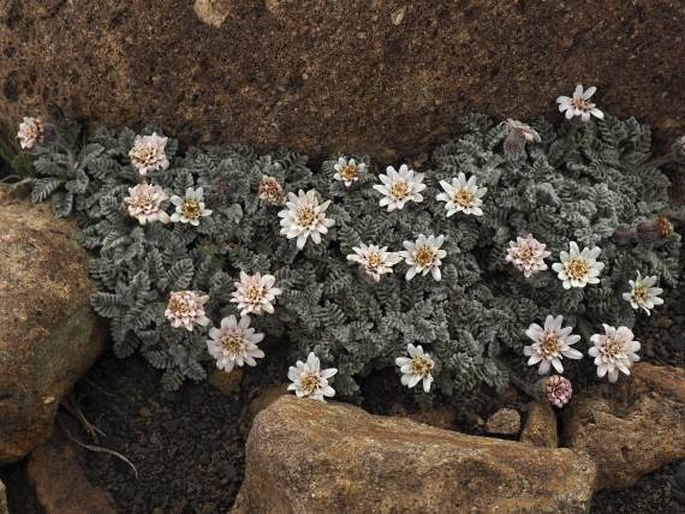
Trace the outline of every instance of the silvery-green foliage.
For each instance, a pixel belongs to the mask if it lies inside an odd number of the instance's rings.
[[[229,301],[239,270],[274,274],[283,293],[277,298],[275,315],[253,316],[253,325],[272,339],[282,337],[291,347],[293,360],[314,351],[325,364],[340,368],[334,384],[339,395],[356,395],[358,379],[382,367],[393,367],[395,358],[405,353],[408,342],[422,344],[439,362],[434,388],[450,396],[485,383],[498,388],[507,382],[507,369],[522,364],[523,330],[549,313],[562,314],[588,332],[603,323],[633,325],[634,312],[620,296],[637,270],[659,276],[666,287],[676,284],[679,237],[651,240],[632,236],[641,223],[650,223],[666,209],[668,183],[663,174],[649,165],[649,130],[633,120],[622,121],[612,118],[585,125],[564,123],[558,131],[543,120],[534,125],[542,136],[542,144],[528,146],[526,155],[506,158],[502,150],[505,128],[480,115],[467,119],[464,135],[437,150],[425,180],[424,202],[390,213],[378,205],[380,194],[372,189],[381,170],[372,167],[348,189],[333,178],[335,160],[324,162],[320,170],[312,171],[303,155],[285,152],[262,156],[243,146],[190,149],[176,157],[177,142],[169,140],[166,151],[172,165],[167,170],[151,173],[150,180],[181,197],[187,187],[202,187],[211,216],[203,218],[198,228],[178,223],[140,226],[127,212],[123,199],[140,178],[127,157],[135,132],[100,130],[87,143],[66,150],[54,145],[37,160],[43,178],[33,199],[42,200],[52,192],[72,194],[84,225],[83,245],[98,252],[89,269],[99,289],[91,301],[98,314],[110,319],[115,352],[122,357],[138,351],[156,367],[164,370],[164,386],[173,390],[186,378],[202,380],[207,370],[206,330],[198,327],[192,332],[172,328],[163,315],[171,291],[190,289],[210,294],[207,314],[216,326],[222,317],[238,312]],[[549,266],[570,241],[602,247],[601,260],[606,263],[601,284],[565,291],[551,269],[526,279],[504,260],[509,240],[531,233],[549,248]],[[288,193],[316,188],[322,200],[333,200],[326,214],[337,222],[318,246],[309,240],[302,251],[280,234],[278,208],[259,199],[256,190],[263,175],[276,177]],[[405,240],[415,240],[419,234],[446,236],[441,282],[434,281],[430,274],[405,281],[406,264],[400,263],[376,284],[345,258],[360,242],[388,247],[388,251],[401,251]],[[483,216],[445,215],[444,203],[435,201],[440,181],[461,173],[477,175],[480,184],[488,187]],[[353,156],[368,163],[366,156]]]

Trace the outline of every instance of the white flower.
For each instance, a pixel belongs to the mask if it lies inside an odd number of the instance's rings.
[[[482,198],[487,193],[487,188],[482,187],[478,187],[475,176],[471,176],[467,181],[464,173],[460,172],[457,178],[452,178],[451,183],[443,180],[440,184],[445,192],[438,194],[436,200],[446,202],[447,218],[460,211],[477,216],[484,215],[481,207],[483,203]]]
[[[407,250],[399,253],[410,267],[405,276],[407,281],[412,279],[416,274],[421,273],[425,276],[429,271],[437,282],[441,280],[441,274],[440,267],[442,263],[441,259],[447,256],[447,251],[439,249],[445,241],[445,236],[441,235],[437,237],[432,236],[426,237],[421,233],[415,242],[408,241],[404,241],[403,245]]]
[[[311,189],[306,193],[299,189],[298,195],[289,192],[285,208],[277,214],[283,219],[280,221],[281,229],[280,233],[289,239],[297,238],[297,248],[302,249],[310,236],[315,244],[321,243],[321,234],[326,234],[335,223],[333,219],[325,217],[325,212],[332,201],[328,200],[320,204],[315,190]]]
[[[595,358],[594,363],[597,367],[597,376],[601,378],[608,374],[608,378],[611,383],[616,382],[620,371],[627,375],[631,374],[629,368],[632,367],[633,363],[639,361],[639,357],[636,352],[640,350],[641,345],[638,341],[634,340],[634,333],[628,328],[624,326],[616,328],[603,323],[605,334],[595,334],[590,337],[595,346],[590,348],[588,352],[590,356]]]
[[[200,218],[211,215],[213,211],[205,208],[205,204],[203,201],[203,190],[201,187],[194,190],[193,188],[187,188],[185,194],[184,198],[175,195],[171,197],[170,202],[176,206],[176,210],[170,218],[171,222],[189,223],[194,226],[198,226],[200,222]]]
[[[216,359],[216,367],[230,373],[235,365],[242,367],[245,363],[249,366],[256,366],[255,358],[264,358],[264,352],[256,345],[263,340],[264,334],[255,332],[255,328],[250,328],[250,316],[241,317],[239,321],[232,315],[222,319],[218,329],[213,327],[209,330],[209,338],[206,345],[211,356]]]
[[[263,275],[257,273],[251,276],[241,270],[240,275],[240,281],[234,283],[236,289],[232,294],[231,303],[237,303],[240,310],[241,308],[240,316],[251,314],[259,315],[265,312],[273,315],[274,309],[273,302],[275,302],[275,297],[283,292],[281,289],[274,287],[275,281],[275,276],[267,274]]]
[[[259,190],[258,194],[260,199],[272,205],[283,205],[285,202],[284,193],[281,184],[273,177],[267,176],[263,176],[259,185]]]
[[[552,269],[558,273],[558,278],[563,281],[563,289],[569,289],[576,286],[582,288],[589,284],[596,284],[600,281],[598,277],[605,264],[596,260],[602,250],[598,246],[591,249],[586,247],[580,252],[577,242],[569,242],[570,252],[560,251],[560,263],[556,263],[552,265]]]
[[[631,287],[631,292],[623,293],[623,299],[630,302],[633,309],[643,308],[649,316],[651,310],[657,305],[661,305],[665,301],[658,296],[664,292],[662,288],[654,287],[657,281],[657,276],[647,276],[643,278],[638,270],[636,280],[628,280]]]
[[[202,295],[192,291],[187,290],[183,291],[171,292],[165,315],[175,329],[182,326],[189,331],[193,331],[195,325],[204,326],[208,326],[210,321],[205,314],[204,305],[209,299],[209,295]]]
[[[528,278],[537,272],[549,269],[544,259],[552,254],[546,250],[546,245],[538,241],[529,233],[526,238],[518,237],[516,241],[510,241],[507,253],[506,260],[511,263]]]
[[[334,179],[343,182],[346,187],[348,187],[358,180],[360,175],[366,171],[366,164],[362,162],[357,163],[355,159],[347,159],[344,157],[340,157],[334,167],[335,172]]]
[[[400,357],[396,358],[395,363],[399,367],[402,374],[401,383],[409,388],[415,387],[419,382],[423,381],[423,388],[424,392],[428,393],[434,379],[431,373],[435,366],[435,362],[431,357],[429,353],[424,353],[423,349],[421,345],[415,346],[412,344],[408,344],[407,349],[409,357]]]
[[[386,170],[386,175],[380,173],[379,178],[383,184],[373,185],[373,189],[385,195],[379,202],[379,206],[387,206],[387,211],[392,211],[398,209],[403,209],[404,205],[409,201],[413,201],[419,203],[423,201],[423,196],[419,193],[426,189],[426,185],[422,183],[424,174],[417,173],[403,164],[398,172],[392,166],[388,166]]]
[[[295,366],[289,366],[288,377],[293,383],[288,386],[288,390],[294,390],[298,397],[305,397],[326,402],[324,397],[333,397],[335,393],[334,389],[329,385],[328,380],[338,372],[337,368],[320,369],[320,361],[313,352],[310,352],[306,362],[297,361]]]
[[[538,132],[530,126],[517,120],[508,119],[502,123],[508,128],[508,134],[503,144],[503,148],[506,155],[518,155],[523,153],[525,148],[525,144],[529,142],[542,142]]]
[[[19,126],[19,130],[17,134],[21,148],[31,150],[36,146],[44,142],[44,136],[45,126],[40,118],[28,117],[24,117]]]
[[[124,198],[124,202],[128,205],[128,211],[131,216],[136,218],[141,225],[158,221],[165,223],[169,222],[169,215],[161,209],[161,204],[170,198],[160,185],[152,185],[145,183],[141,183],[132,188],[128,188],[129,196]]]
[[[347,255],[347,259],[360,264],[365,273],[371,277],[374,281],[378,282],[383,274],[393,273],[393,266],[402,260],[402,256],[395,252],[387,252],[387,247],[380,247],[376,245],[368,245],[361,243],[359,247],[353,247],[354,254]]]
[[[563,367],[561,363],[562,356],[572,359],[582,359],[582,353],[570,346],[581,340],[580,336],[572,334],[572,327],[562,328],[563,316],[554,317],[548,314],[543,327],[534,323],[529,326],[525,333],[527,337],[534,341],[532,345],[524,347],[523,352],[525,356],[529,356],[528,365],[534,365],[539,363],[538,373],[541,375],[548,374],[552,365],[558,373],[563,373]]]
[[[137,135],[134,141],[134,146],[129,152],[129,157],[134,167],[139,171],[140,175],[144,176],[151,171],[166,170],[169,166],[169,162],[165,153],[165,149],[168,139],[167,137],[161,137],[155,131],[152,135],[146,136]]]
[[[563,96],[559,96],[556,100],[560,112],[565,112],[566,119],[570,119],[576,116],[580,116],[582,121],[586,122],[590,120],[592,115],[599,119],[603,119],[604,115],[602,111],[596,108],[595,104],[589,101],[596,91],[596,87],[592,86],[583,92],[583,86],[579,84],[576,87],[572,97]]]

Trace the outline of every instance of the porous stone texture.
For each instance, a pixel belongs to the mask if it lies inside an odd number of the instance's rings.
[[[89,307],[88,298],[93,289],[87,270],[88,255],[77,243],[77,229],[72,223],[57,219],[52,215],[49,204],[34,205],[27,201],[11,198],[0,188],[0,317],[0,463],[12,462],[21,458],[48,438],[59,403],[75,381],[90,367],[105,347],[105,331]]]
[[[529,443],[535,446],[553,448],[558,447],[558,431],[556,415],[551,405],[545,402],[530,402],[528,412],[523,430],[520,437],[521,442]]]
[[[187,142],[244,142],[270,148],[284,146],[312,154],[351,150],[371,153],[374,158],[391,161],[411,152],[419,153],[454,131],[458,118],[473,111],[526,120],[546,113],[562,121],[553,99],[571,93],[576,83],[599,86],[598,105],[621,117],[636,116],[672,135],[685,131],[685,53],[682,33],[685,5],[681,0],[605,1],[598,12],[597,1],[550,2],[473,0],[297,0],[167,0],[158,3],[147,0],[0,0],[0,126],[5,136],[13,137],[21,115],[50,116],[59,107],[69,116],[83,116],[109,125],[154,123]]]
[[[44,444],[32,452],[28,460],[27,470],[28,478],[35,491],[36,497],[45,514],[116,514],[117,510],[112,497],[109,493],[90,484],[78,460],[74,448],[51,439],[48,443]]]
[[[567,445],[574,449],[587,452],[597,464],[597,489],[630,487],[639,477],[670,462],[685,458],[685,369],[667,366],[657,366],[645,363],[638,363],[632,368],[630,377],[621,376],[616,384],[603,384],[582,392],[574,397],[565,425],[565,437]]]
[[[517,410],[509,408],[502,408],[491,415],[487,420],[485,426],[486,432],[499,435],[516,435],[519,433],[521,426],[521,416]]]
[[[402,418],[373,416],[354,406],[298,399],[290,395],[281,398],[257,415],[247,442],[245,479],[233,513],[371,512],[382,513],[472,512],[529,513],[587,513],[594,482],[594,466],[588,456],[565,449],[534,448],[517,442],[471,436],[439,429]]]

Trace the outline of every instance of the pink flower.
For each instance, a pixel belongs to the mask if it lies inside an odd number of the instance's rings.
[[[205,313],[204,305],[209,299],[209,295],[201,295],[193,291],[188,290],[171,292],[165,315],[170,322],[173,328],[178,328],[183,327],[192,332],[195,326],[198,325],[206,327],[211,323]]]
[[[151,135],[142,136],[140,135],[136,136],[133,147],[129,152],[129,157],[133,165],[139,172],[141,176],[146,176],[148,172],[168,169],[170,163],[165,153],[165,149],[168,138],[160,136],[155,132]]]
[[[40,118],[24,117],[19,126],[19,130],[17,134],[21,148],[24,149],[30,150],[44,142],[46,126]]]
[[[544,381],[543,390],[545,396],[550,403],[557,408],[561,408],[571,400],[573,394],[572,383],[566,378],[560,375],[553,375]]]
[[[506,260],[511,263],[528,278],[537,272],[549,269],[544,259],[552,254],[546,250],[546,245],[538,241],[530,233],[525,238],[517,237],[516,242],[510,240],[507,252]]]
[[[162,203],[170,198],[160,185],[152,185],[145,183],[141,183],[132,188],[129,188],[129,196],[124,198],[124,202],[128,205],[128,211],[131,216],[136,218],[141,225],[158,221],[165,223],[169,222],[169,216],[161,207]]]

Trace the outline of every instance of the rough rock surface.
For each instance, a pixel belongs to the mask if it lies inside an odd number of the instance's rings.
[[[34,205],[26,201],[9,198],[0,188],[0,327],[0,463],[17,461],[48,438],[59,403],[74,382],[88,369],[106,346],[104,330],[88,306],[88,297],[93,290],[87,270],[88,256],[76,241],[77,229],[73,224],[54,218],[48,204]]]
[[[499,435],[516,435],[519,433],[521,426],[521,416],[517,410],[509,408],[502,408],[491,415],[487,420],[485,426],[486,432]]]
[[[5,486],[1,480],[0,483],[0,514],[9,514],[7,504],[6,490]]]
[[[549,403],[537,402],[530,402],[529,408],[525,424],[520,437],[521,442],[529,443],[535,446],[553,448],[558,447],[558,432],[556,415],[552,407]]]
[[[73,447],[59,443],[52,439],[32,452],[28,460],[27,471],[29,481],[33,485],[37,499],[45,514],[116,514],[117,510],[113,499],[109,493],[91,485],[87,479],[78,461]]]
[[[638,363],[632,369],[631,378],[622,376],[617,384],[596,386],[575,396],[565,424],[567,445],[574,449],[587,451],[597,465],[597,489],[630,487],[644,474],[654,470],[669,462],[685,458],[685,369],[666,366],[656,366],[645,363]]]
[[[467,435],[439,429],[401,418],[373,416],[354,406],[298,399],[292,396],[285,396],[257,415],[247,443],[245,479],[233,513],[342,512],[424,512],[579,513],[587,511],[593,487],[595,471],[591,460],[585,454],[577,454],[567,449],[536,448],[516,442]]]
[[[327,0],[167,0],[163,2],[106,0],[0,0],[0,125],[5,136],[14,136],[21,115],[48,115],[58,106],[68,115],[87,117],[110,125],[155,123],[187,141],[245,142],[268,148],[285,146],[311,153],[361,149],[387,161],[428,146],[454,130],[459,117],[474,110],[525,120],[546,113],[555,115],[555,97],[571,93],[576,82],[599,86],[598,102],[610,112],[625,117],[634,115],[673,135],[685,129],[685,75],[682,21],[685,16],[685,3],[679,0],[624,1],[606,0],[598,13],[596,1],[551,2],[471,0],[350,0],[334,2]]]

